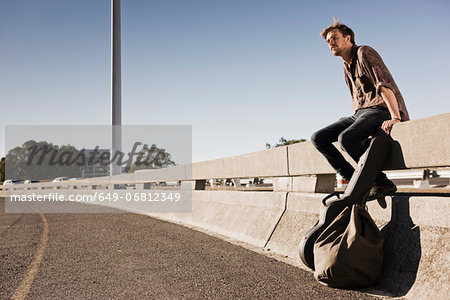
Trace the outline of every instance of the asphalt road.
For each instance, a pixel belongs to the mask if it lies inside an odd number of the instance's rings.
[[[317,283],[310,273],[272,258],[191,229],[145,216],[134,214],[4,214],[4,198],[0,198],[0,299],[10,299],[14,294],[17,299],[232,299],[369,299],[376,298],[361,292],[328,288]]]

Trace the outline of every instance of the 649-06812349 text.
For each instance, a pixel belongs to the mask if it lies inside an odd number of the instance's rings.
[[[56,192],[52,192],[45,194],[38,194],[34,193],[24,194],[10,194],[10,202],[63,202],[67,201],[74,202],[114,202],[118,201],[135,202],[177,202],[182,201],[182,193],[176,192],[129,192],[125,193],[109,192],[102,192],[98,191],[92,194],[72,194],[68,195]]]

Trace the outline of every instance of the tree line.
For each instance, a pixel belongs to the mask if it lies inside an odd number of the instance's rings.
[[[30,140],[8,151],[5,157],[1,159],[1,181],[8,179],[20,179],[18,180],[31,179],[46,180],[64,176],[77,178],[82,176],[83,170],[90,166],[100,166],[107,167],[112,163],[109,151],[98,152],[98,147],[92,150],[78,149],[71,145],[64,145],[60,146],[44,141],[37,142]],[[144,169],[151,169],[164,168],[175,164],[170,155],[166,150],[153,145],[149,146],[145,144],[140,151],[132,154],[118,152],[120,160],[124,167],[124,172],[132,173],[137,170]],[[136,142],[132,152],[136,150],[137,146],[142,144]],[[116,155],[112,157],[115,159]]]
[[[269,149],[273,148],[278,147],[289,145],[297,143],[305,142],[307,140],[305,139],[292,139],[288,140],[283,137],[282,136],[279,140],[279,142],[273,146],[269,143],[266,143],[266,148]]]

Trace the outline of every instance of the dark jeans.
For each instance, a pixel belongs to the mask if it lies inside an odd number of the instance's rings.
[[[384,121],[390,119],[390,115],[388,111],[379,110],[375,108],[365,108],[357,111],[353,116],[343,118],[336,122],[318,131],[312,135],[311,140],[315,147],[321,152],[336,171],[341,174],[344,179],[349,180],[355,170],[350,163],[346,161],[342,154],[336,148],[332,143],[338,141],[342,149],[349,154],[356,163],[369,146],[368,138],[379,129]],[[388,179],[383,172],[379,172],[374,184],[379,184]]]

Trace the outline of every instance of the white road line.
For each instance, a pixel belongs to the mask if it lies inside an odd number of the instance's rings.
[[[40,213],[41,218],[43,223],[43,230],[40,242],[38,246],[33,260],[29,267],[25,276],[13,295],[11,299],[15,300],[19,300],[25,299],[30,289],[35,277],[37,273],[41,262],[44,256],[45,251],[48,240],[48,234],[49,230],[47,220],[44,215],[45,214]]]

